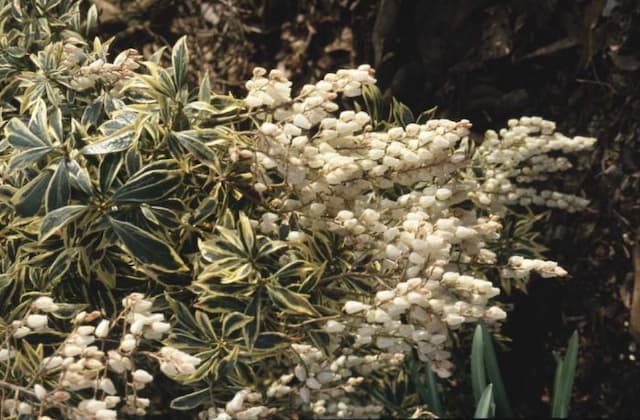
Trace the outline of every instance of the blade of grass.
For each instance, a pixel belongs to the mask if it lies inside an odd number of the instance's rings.
[[[493,390],[497,413],[502,417],[513,417],[513,413],[509,402],[505,387],[498,364],[492,337],[491,336],[485,326],[483,324],[482,329],[484,352],[484,361],[489,381],[494,385]]]
[[[427,393],[427,404],[433,413],[440,417],[444,417],[444,411],[441,403],[439,394],[437,388],[436,378],[434,373],[430,367],[428,361],[425,364],[425,370],[427,385],[426,383]]]
[[[554,386],[554,394],[552,398],[553,403],[551,416],[554,418],[566,418],[568,415],[577,362],[577,358],[579,343],[578,331],[574,331],[570,339],[565,357],[558,364],[556,371]]]

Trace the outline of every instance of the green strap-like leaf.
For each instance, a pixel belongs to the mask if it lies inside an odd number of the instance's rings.
[[[70,186],[69,173],[65,161],[60,161],[55,170],[47,189],[45,199],[45,207],[47,212],[48,212],[67,205],[70,197]]]
[[[428,362],[425,365],[425,370],[427,381],[427,394],[428,398],[427,402],[430,408],[437,416],[442,417],[444,416],[444,412],[440,398],[437,388],[436,377]]]
[[[477,405],[487,385],[485,369],[484,356],[483,354],[484,350],[482,329],[482,325],[477,325],[475,329],[472,343],[471,356],[471,379],[474,397],[476,403]]]
[[[81,215],[88,207],[84,205],[70,205],[59,208],[47,213],[42,220],[39,233],[39,237],[40,241],[44,241],[57,231]]]
[[[553,392],[552,403],[552,411],[551,416],[554,418],[565,418],[568,416],[575,373],[577,362],[577,358],[579,342],[578,332],[575,330],[571,337],[564,359],[560,358],[556,370]]]
[[[109,218],[109,221],[114,232],[134,259],[141,263],[146,265],[153,269],[165,272],[184,271],[188,271],[187,267],[176,251],[169,245],[150,233],[130,223]]]
[[[494,406],[493,399],[493,385],[489,384],[483,391],[480,398],[478,403],[474,414],[474,418],[479,419],[485,419],[493,417]]]
[[[504,417],[513,417],[513,413],[507,395],[506,390],[498,364],[492,338],[487,329],[486,326],[482,325],[483,342],[484,350],[483,352],[486,371],[489,381],[493,384],[493,390],[496,407],[498,415]]]
[[[162,199],[168,196],[181,182],[181,177],[177,171],[167,170],[152,170],[147,172],[142,171],[132,177],[116,191],[113,197],[114,204],[135,203],[146,203]]]
[[[188,52],[186,42],[186,36],[181,37],[173,47],[172,52],[172,65],[174,72],[174,79],[176,87],[180,89],[186,81],[187,70],[188,62]]]

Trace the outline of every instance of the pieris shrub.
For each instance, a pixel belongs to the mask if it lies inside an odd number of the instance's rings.
[[[572,167],[567,155],[590,148],[596,139],[561,135],[553,123],[537,117],[521,117],[476,143],[469,139],[470,122],[433,119],[415,122],[407,109],[396,102],[385,119],[372,68],[343,69],[295,91],[283,71],[256,68],[242,98],[211,91],[206,74],[195,84],[189,79],[187,41],[181,38],[169,52],[162,48],[147,60],[131,49],[109,58],[109,43],[95,37],[97,16],[94,6],[82,17],[77,2],[69,0],[0,0],[0,393],[3,416],[113,419],[125,415],[168,414],[170,410],[194,410],[201,418],[242,419],[276,416],[359,417],[401,415],[422,411],[415,390],[391,392],[387,384],[409,378],[411,365],[426,364],[440,377],[452,376],[451,340],[465,324],[498,325],[508,314],[491,300],[500,293],[500,279],[526,279],[533,271],[545,277],[566,275],[556,263],[506,247],[502,221],[513,216],[513,209],[580,211],[588,202],[580,197],[540,187],[551,174]]]

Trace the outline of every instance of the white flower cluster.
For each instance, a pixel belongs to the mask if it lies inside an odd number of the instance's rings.
[[[336,92],[341,92],[350,97],[360,95],[363,84],[375,83],[370,65],[363,65],[355,69],[343,69],[335,73],[328,73],[323,80],[313,85],[307,85],[301,90],[299,99],[291,111],[279,110],[273,116],[278,120],[282,120],[291,115],[293,110],[297,115],[292,119],[298,121],[302,128],[309,128],[313,120],[319,121],[318,117],[313,118],[314,111],[321,110],[332,112],[338,109],[336,104],[330,105],[330,101],[335,98]],[[271,70],[266,78],[267,72],[264,68],[254,68],[252,79],[246,82],[245,88],[249,91],[245,101],[249,107],[254,108],[263,106],[274,107],[291,104],[291,83],[280,70]]]
[[[89,418],[98,420],[117,419],[119,410],[122,414],[143,416],[150,404],[150,400],[139,396],[137,392],[143,389],[155,379],[146,369],[136,368],[136,351],[142,339],[149,340],[160,340],[170,331],[170,324],[165,322],[163,313],[151,313],[152,303],[139,293],[132,293],[122,300],[123,312],[114,322],[101,318],[100,312],[80,312],[73,319],[74,327],[54,353],[42,359],[41,374],[50,379],[46,381],[39,378],[32,391],[25,390],[25,394],[33,394],[46,412],[47,407],[59,407],[66,403],[71,417],[80,419]],[[48,314],[56,312],[62,307],[47,296],[41,296],[32,302],[30,311],[23,320],[14,321],[11,325],[10,334],[16,339],[21,339],[33,331],[37,332],[47,330],[49,321]],[[198,358],[166,345],[151,357],[160,362],[160,370],[170,377],[191,374],[200,362]],[[30,414],[33,410],[32,404],[18,400],[5,400],[2,405],[7,413]],[[124,322],[126,330],[118,328],[118,332],[123,334],[116,348],[108,344],[110,332],[114,331],[117,322]],[[76,408],[70,405],[72,394],[91,389],[93,397],[89,399],[81,399]],[[0,351],[0,362],[9,363],[16,355],[17,349],[3,347]],[[109,371],[123,379],[125,395],[123,399]],[[51,384],[52,375],[55,388],[47,390],[45,384]],[[96,321],[98,325],[88,325]],[[46,415],[40,419],[47,420]]]
[[[134,75],[134,71],[141,66],[137,62],[142,58],[135,49],[129,49],[122,52],[114,59],[113,63],[109,63],[101,58],[97,58],[93,61],[89,63],[82,62],[85,57],[83,52],[83,48],[74,45],[73,40],[68,40],[62,47],[61,61],[60,64],[64,66],[73,74],[69,81],[69,86],[75,90],[80,91],[94,87],[99,80],[112,87],[114,93],[118,91],[123,84],[124,80]]]
[[[516,183],[528,183],[547,180],[549,174],[569,169],[573,166],[566,157],[553,155],[559,153],[568,154],[592,148],[597,139],[578,136],[571,138],[555,131],[555,124],[538,117],[521,117],[523,118],[509,120],[507,128],[500,130],[499,134],[491,130],[486,132],[484,140],[478,147],[474,155],[474,165],[482,167],[484,172],[484,180],[472,197],[483,205],[491,205],[494,211],[501,211],[505,205],[519,204],[524,206],[533,205],[562,209],[571,212],[582,210],[588,205],[588,201],[576,196],[548,190],[539,191],[530,187],[521,187]]]
[[[211,407],[205,412],[200,413],[199,418],[203,419],[218,420],[229,420],[233,419],[242,420],[251,420],[270,417],[276,412],[276,408],[269,408],[260,404],[264,399],[261,393],[246,389],[242,389],[236,393],[232,399],[222,408]]]
[[[564,276],[568,274],[566,271],[555,262],[546,260],[534,259],[529,259],[519,256],[511,256],[508,262],[508,266],[503,268],[502,275],[506,278],[524,278],[528,276],[530,272],[534,271],[541,275],[544,278]]]
[[[246,390],[239,391],[223,408],[212,408],[200,417],[209,419],[254,418],[267,416],[273,412],[264,405],[256,405],[286,400],[290,408],[298,412],[311,415],[315,417],[340,418],[378,417],[385,410],[382,405],[369,403],[361,405],[354,400],[369,400],[357,387],[363,382],[364,377],[376,371],[399,367],[403,362],[405,355],[401,353],[392,354],[386,353],[363,355],[356,355],[348,348],[339,348],[339,343],[335,342],[333,347],[343,354],[330,361],[322,351],[313,346],[305,344],[292,344],[293,357],[299,361],[294,365],[293,372],[282,376],[270,384],[264,395]]]
[[[307,239],[304,229],[326,229],[341,235],[357,257],[369,257],[371,274],[385,279],[375,297],[346,302],[343,309],[348,317],[327,322],[324,329],[333,336],[337,350],[344,338],[354,339],[353,352],[372,352],[378,357],[394,357],[415,350],[443,378],[451,374],[448,331],[466,323],[481,321],[491,323],[505,319],[507,313],[488,302],[500,292],[482,273],[482,266],[496,266],[497,256],[489,247],[500,238],[500,217],[508,204],[540,205],[573,211],[586,207],[587,200],[560,192],[517,186],[547,180],[548,174],[572,167],[567,158],[556,154],[577,152],[592,147],[596,139],[580,137],[569,138],[555,131],[555,124],[533,116],[509,121],[509,127],[497,133],[490,131],[483,142],[469,155],[469,121],[434,120],[374,133],[368,113],[338,110],[334,101],[340,93],[352,97],[362,92],[362,85],[375,82],[368,67],[360,67],[356,72],[339,72],[314,85],[306,85],[297,97],[291,96],[291,83],[277,70],[265,78],[266,71],[258,69],[247,86],[249,91],[245,101],[249,108],[259,107],[256,141],[249,149],[255,156],[257,193],[271,194],[270,207],[255,224],[264,234],[276,236],[294,211],[299,230],[290,231],[287,240],[293,246]],[[322,398],[309,398],[310,393],[349,379],[351,373],[326,369],[338,360],[317,350],[318,360],[293,367],[300,386],[277,380],[269,391],[269,396],[281,396],[293,391],[317,415],[343,416],[345,411],[336,407],[340,397],[329,394]],[[506,276],[519,277],[535,271],[545,276],[563,276],[568,274],[554,262],[513,257],[503,271]],[[410,191],[395,197],[384,191],[397,185]],[[470,209],[462,203],[472,201],[479,207]],[[324,367],[309,371],[309,364]],[[354,405],[347,397],[346,406]]]

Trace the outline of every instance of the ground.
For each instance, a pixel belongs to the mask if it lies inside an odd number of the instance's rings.
[[[417,2],[410,0],[237,0],[139,0],[135,1],[91,0],[101,8],[101,34],[115,36],[114,49],[134,47],[148,55],[156,46],[173,42],[186,33],[191,44],[193,76],[208,71],[218,90],[239,92],[254,65],[285,68],[297,85],[317,78],[328,71],[367,62],[375,66],[379,83],[388,98],[395,96],[418,112],[437,105],[436,116],[471,119],[477,132],[502,126],[510,116],[537,115],[556,121],[562,132],[598,137],[596,150],[577,161],[578,170],[557,181],[565,191],[586,196],[592,202],[588,211],[578,214],[553,214],[543,233],[549,253],[571,273],[569,280],[534,279],[526,292],[516,291],[506,299],[515,305],[503,332],[513,339],[510,351],[504,352],[500,360],[512,401],[519,415],[548,416],[551,383],[555,364],[551,350],[562,350],[574,328],[580,330],[580,353],[571,414],[577,417],[640,416],[640,405],[634,400],[640,391],[640,368],[635,356],[640,356],[628,331],[631,297],[634,281],[633,253],[636,241],[640,240],[640,41],[640,4],[632,0],[539,1],[441,0]]]

